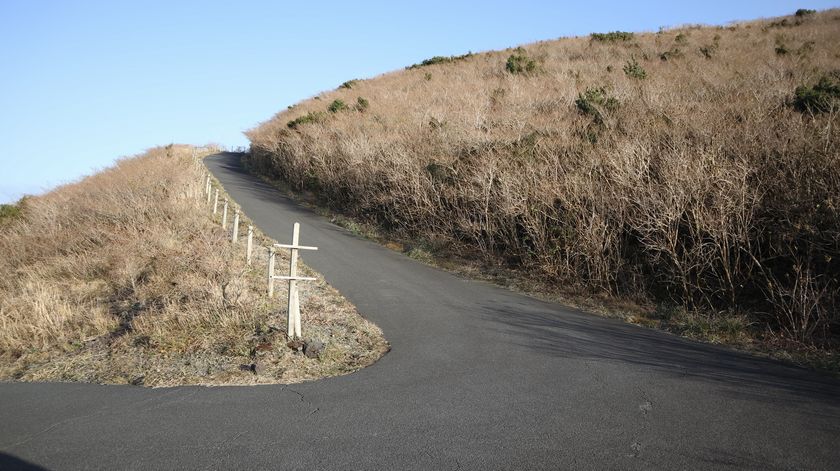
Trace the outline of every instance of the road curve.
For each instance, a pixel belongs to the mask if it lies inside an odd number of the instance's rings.
[[[288,240],[294,220],[302,223],[302,244],[319,246],[319,252],[303,254],[304,259],[382,328],[393,350],[374,365],[352,375],[290,386],[145,388],[80,384],[0,383],[0,469],[157,469],[806,469],[835,469],[840,460],[840,381],[797,368],[584,313],[448,274],[359,238],[294,203],[240,169],[238,154],[224,153],[205,159],[209,168],[258,227],[278,240]]]

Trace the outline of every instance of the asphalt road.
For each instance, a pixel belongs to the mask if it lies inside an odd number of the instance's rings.
[[[840,382],[819,374],[584,313],[448,274],[359,238],[300,207],[241,170],[236,153],[209,157],[206,163],[241,207],[264,231],[279,240],[288,240],[293,222],[302,222],[302,243],[321,248],[302,257],[384,330],[393,350],[374,365],[352,375],[290,386],[145,388],[80,384],[0,384],[0,469],[240,469],[836,469],[840,464]]]

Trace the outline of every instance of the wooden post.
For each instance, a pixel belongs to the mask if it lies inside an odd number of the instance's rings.
[[[274,289],[274,279],[275,257],[275,248],[273,247],[269,247],[268,274],[268,297],[271,298],[273,297]]]
[[[287,312],[287,335],[289,339],[299,338],[302,337],[299,295],[297,287],[297,281],[316,281],[315,277],[303,277],[297,275],[298,253],[299,250],[318,250],[318,247],[303,246],[299,245],[300,224],[295,222],[293,232],[293,240],[291,245],[287,244],[274,244],[273,247],[285,248],[290,250],[290,267],[288,276],[273,276],[273,262],[270,261],[271,273],[270,278],[274,279],[287,280],[289,284]]]
[[[210,180],[208,175],[208,182],[206,188],[207,204],[209,205],[211,201],[212,193],[212,184]]]
[[[240,215],[238,207],[235,211],[233,223],[232,234],[231,238],[232,242],[233,243],[237,243],[238,237],[238,230]]]
[[[206,177],[205,186],[205,195],[209,197],[211,185],[211,179],[209,175],[209,173]],[[208,202],[209,204],[209,199]]]
[[[289,338],[300,337],[300,320],[299,303],[296,282],[297,270],[298,252],[297,248],[291,248],[290,253],[289,290],[288,297],[287,332]],[[300,226],[298,222],[294,223],[292,245],[294,247],[299,246],[299,234]]]
[[[248,266],[251,266],[252,260],[252,256],[253,234],[253,226],[249,224],[248,229],[247,243],[246,254],[246,262]]]
[[[222,221],[221,226],[222,224],[222,229],[226,229],[227,221],[228,205],[228,201],[226,198],[224,201],[223,210]]]
[[[219,192],[218,187],[215,191],[215,195],[213,209],[213,215],[216,215],[218,211],[218,200]]]

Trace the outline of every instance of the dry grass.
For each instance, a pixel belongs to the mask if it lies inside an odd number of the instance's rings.
[[[719,27],[685,27],[656,33],[572,38],[537,43],[514,49],[445,59],[351,84],[304,102],[251,130],[251,166],[261,173],[318,194],[324,203],[398,238],[433,241],[433,245],[499,263],[535,277],[594,293],[680,306],[718,325],[720,319],[750,319],[745,323],[771,341],[836,351],[840,320],[837,310],[840,288],[840,153],[837,145],[840,102],[840,10]],[[347,105],[331,113],[328,108],[336,99]]]
[[[38,197],[27,198],[13,216],[0,221],[0,355],[0,379],[129,383],[162,386],[181,384],[241,384],[297,381],[351,372],[375,361],[388,348],[378,328],[361,318],[353,307],[322,280],[306,285],[302,297],[305,337],[323,341],[326,346],[319,358],[309,358],[285,346],[284,289],[269,303],[265,295],[265,251],[257,249],[253,268],[244,267],[244,244],[231,245],[224,231],[212,221],[202,195],[204,167],[191,159],[191,147],[170,146],[151,150],[143,156],[121,160],[115,167]]]

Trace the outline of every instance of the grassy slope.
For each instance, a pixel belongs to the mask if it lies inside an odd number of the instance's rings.
[[[665,325],[692,324],[682,331],[735,343],[749,329],[749,342],[759,339],[773,348],[836,350],[838,273],[840,269],[840,154],[838,146],[840,75],[840,10],[719,27],[687,27],[647,34],[570,38],[446,60],[351,83],[299,104],[250,131],[252,166],[261,174],[316,193],[324,204],[375,226],[388,236],[423,241],[430,252],[464,252],[522,276],[596,295],[616,296],[661,306],[644,322]]]
[[[273,302],[268,302],[264,293],[265,250],[258,244],[253,269],[245,268],[243,243],[233,247],[217,223],[213,222],[201,196],[203,167],[192,160],[190,147],[173,146],[151,150],[143,156],[122,160],[113,168],[38,197],[28,198],[0,222],[0,365],[0,379],[78,381],[155,385],[290,382],[350,372],[374,361],[388,348],[378,328],[361,318],[353,307],[320,278],[302,291],[305,336],[323,340],[327,345],[319,360],[291,351],[284,340],[285,322],[282,288]],[[280,257],[279,266],[289,262]],[[246,370],[254,364],[256,372]]]

